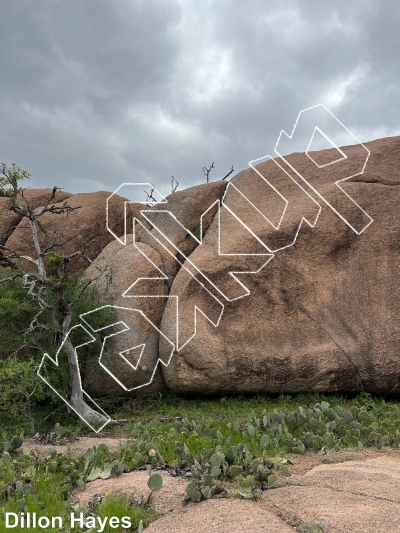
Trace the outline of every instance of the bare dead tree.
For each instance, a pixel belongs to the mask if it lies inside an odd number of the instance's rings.
[[[209,183],[209,176],[211,171],[214,167],[214,163],[213,161],[211,165],[208,169],[205,165],[203,168],[203,172],[206,178],[206,182]]]
[[[13,164],[10,166],[0,163],[0,196],[9,198],[9,209],[18,214],[26,220],[31,231],[31,237],[35,252],[35,257],[23,255],[0,244],[0,266],[9,268],[12,274],[6,278],[0,279],[0,284],[18,278],[22,279],[22,284],[38,306],[38,311],[35,315],[25,335],[24,342],[28,333],[46,325],[40,324],[40,319],[44,312],[48,311],[55,316],[55,311],[50,304],[50,294],[56,295],[58,308],[62,318],[59,328],[58,337],[58,343],[63,345],[67,356],[70,379],[70,405],[84,416],[85,420],[94,424],[101,424],[108,419],[101,414],[95,411],[86,403],[80,379],[79,365],[75,349],[68,335],[73,317],[73,309],[94,279],[89,279],[84,283],[75,299],[71,301],[66,292],[66,282],[69,275],[69,267],[72,259],[79,256],[91,262],[84,249],[68,255],[61,254],[61,246],[46,230],[40,218],[46,213],[56,215],[72,213],[80,207],[70,207],[66,201],[61,206],[52,203],[59,188],[53,187],[43,207],[34,209],[20,186],[20,180],[29,179],[30,174]],[[50,275],[46,267],[46,257],[54,253],[58,254],[59,260],[57,264],[57,277]],[[21,259],[29,262],[30,265],[35,265],[34,271],[23,267]]]
[[[156,197],[155,199],[153,195],[155,189],[153,186],[150,191],[150,193],[145,190],[143,190],[147,196],[146,201],[146,205],[148,205],[150,207],[157,203]]]
[[[177,180],[175,179],[173,175],[171,177],[171,193],[174,193],[177,189],[179,184]]]
[[[205,165],[203,168],[203,172],[206,178],[206,182],[209,183],[209,178],[211,171],[214,167],[214,162],[213,161],[209,168],[208,169]],[[230,170],[222,179],[223,180],[227,179],[234,171],[233,164]]]
[[[223,180],[227,179],[234,171],[234,169],[233,164],[230,170],[222,179]]]

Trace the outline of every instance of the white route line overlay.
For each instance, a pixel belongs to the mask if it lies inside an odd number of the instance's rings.
[[[318,213],[313,223],[302,216],[292,243],[282,247],[274,249],[269,248],[249,227],[242,222],[234,212],[227,206],[225,206],[229,211],[266,249],[273,253],[285,249],[294,245],[296,241],[301,228],[304,222],[311,227],[314,228],[317,222],[322,209],[320,205],[311,197],[309,193],[288,174],[283,167],[276,162],[270,155],[267,155],[249,162],[250,167],[282,198],[285,203],[285,207],[283,211],[280,219],[277,225],[276,225],[263,214],[233,183],[229,183],[224,195],[224,199],[229,186],[233,188],[248,202],[252,205],[252,206],[262,217],[266,219],[275,230],[279,230],[287,210],[289,202],[270,182],[256,167],[255,165],[267,160],[273,161],[290,179],[293,182],[308,196],[310,200],[318,206]]]
[[[195,336],[197,332],[197,312],[200,312],[214,327],[218,326],[222,317],[225,305],[217,299],[198,278],[196,278],[188,268],[158,239],[151,234],[151,235],[167,253],[177,261],[202,287],[215,302],[222,308],[216,322],[214,322],[196,305],[194,315],[195,319],[194,328],[194,333],[183,345],[179,345],[179,296],[173,295],[163,295],[159,296],[149,295],[130,295],[128,294],[137,283],[142,280],[167,280],[168,278],[152,260],[137,245],[135,238],[135,228],[133,234],[133,243],[135,248],[161,273],[162,277],[140,277],[131,285],[125,290],[122,296],[126,298],[157,298],[174,299],[176,303],[176,316],[177,318],[175,332],[176,340],[167,339],[172,343],[173,343],[177,352],[181,351]],[[150,232],[139,220],[135,218],[135,222],[134,229],[137,225],[150,235]],[[209,210],[207,210],[202,216]]]
[[[282,129],[280,133],[274,149],[274,152],[288,164],[291,169],[337,214],[358,236],[365,231],[374,220],[339,184],[353,177],[363,174],[370,155],[370,150],[367,149],[364,144],[355,137],[341,121],[322,104],[317,104],[303,110],[299,113],[293,128],[291,135],[289,135]],[[285,156],[280,153],[278,148],[283,135],[288,139],[292,140],[303,113],[319,108],[322,109],[347,132],[349,136],[355,140],[358,145],[362,146],[367,153],[365,161],[361,171],[336,181],[335,184],[346,197],[369,219],[369,223],[360,231],[353,227],[351,223],[343,216],[309,183],[305,177],[301,175]],[[317,126],[315,126],[306,150],[306,154],[315,165],[321,168],[331,165],[348,158],[338,146]],[[333,161],[324,165],[318,165],[312,157],[308,153],[316,131],[319,131],[329,142],[343,157]]]
[[[142,216],[146,219],[171,246],[185,258],[183,262],[176,258],[174,254],[164,246],[158,238],[152,235],[165,250],[187,271],[205,288],[204,284],[200,282],[184,263],[188,263],[196,272],[199,275],[206,279],[208,283],[228,301],[234,301],[250,294],[248,289],[234,274],[254,274],[259,272],[273,258],[273,254],[268,253],[224,254],[221,253],[221,223],[220,210],[221,206],[218,199],[201,215],[201,221],[208,210],[217,204],[218,229],[217,240],[218,256],[254,256],[258,257],[263,255],[268,257],[267,261],[260,266],[257,270],[247,271],[230,271],[229,273],[232,277],[245,291],[244,295],[234,298],[228,298],[217,285],[214,284],[197,266],[190,257],[183,254],[178,246],[173,243],[157,226],[154,222],[146,216],[146,213],[154,213],[156,212],[167,213],[190,235],[202,246],[203,240],[201,235],[199,240],[184,226],[180,223],[176,216],[168,211],[154,210],[145,210],[141,212]],[[244,223],[238,219],[244,228],[247,229]],[[265,244],[262,243],[265,248],[267,248]]]
[[[105,336],[98,360],[100,366],[126,391],[132,391],[141,388],[150,384],[154,377],[158,364],[161,363],[165,366],[168,366],[172,357],[174,349],[174,344],[162,333],[160,329],[151,322],[141,310],[117,306],[105,305],[88,312],[80,315],[80,317],[85,323],[89,327],[94,331],[97,332],[119,325],[123,325],[124,329],[106,336]],[[102,361],[104,350],[104,348],[108,338],[118,335],[131,329],[123,320],[118,320],[108,325],[94,330],[85,317],[98,311],[106,308],[110,308],[138,312],[159,334],[164,340],[170,344],[171,348],[167,363],[158,358],[153,370],[151,378],[149,382],[130,388],[126,387],[108,368]],[[140,344],[136,346],[132,346],[126,350],[120,351],[119,354],[126,362],[130,367],[136,370],[139,364],[145,348],[145,344]],[[141,352],[136,365],[132,365],[125,357],[123,353],[142,346]]]

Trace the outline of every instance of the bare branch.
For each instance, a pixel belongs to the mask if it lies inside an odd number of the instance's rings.
[[[233,164],[230,170],[222,179],[223,180],[224,180],[230,176],[234,171]]]
[[[54,204],[49,207],[48,203],[41,209],[34,213],[34,217],[35,219],[40,217],[45,213],[50,212],[54,214],[60,214],[69,213],[81,208],[81,206],[73,207],[69,206],[67,202],[68,201],[65,201],[62,206],[58,206],[54,205]]]
[[[85,253],[85,248],[68,255],[62,253],[63,242],[55,242],[40,220],[45,213],[60,214],[68,214],[80,208],[69,206],[67,200],[61,205],[54,204],[58,187],[53,188],[44,206],[34,210],[25,193],[19,186],[19,181],[29,178],[29,174],[15,165],[8,166],[3,162],[0,166],[0,196],[9,198],[9,209],[26,219],[31,233],[30,238],[35,249],[35,259],[0,245],[0,266],[6,267],[12,271],[7,273],[0,283],[20,278],[23,286],[37,306],[35,313],[23,335],[21,345],[17,350],[35,345],[38,347],[38,343],[32,333],[47,326],[41,323],[41,317],[54,320],[57,331],[57,342],[63,343],[67,356],[71,387],[69,399],[75,411],[84,414],[86,421],[103,422],[108,420],[86,403],[82,386],[78,361],[74,347],[68,335],[73,315],[73,307],[80,299],[93,280],[90,280],[76,288],[78,293],[74,298],[68,295],[67,275],[69,262],[74,257],[81,257],[91,263],[91,259]],[[21,258],[37,265],[38,272],[31,274],[26,266],[19,264]],[[147,195],[148,204],[155,204],[154,187]],[[52,265],[57,268],[57,278],[45,269]],[[53,262],[46,264],[45,260],[52,253],[56,254]],[[93,245],[95,239],[87,245]],[[63,241],[62,236],[56,239]]]
[[[0,284],[5,283],[11,282],[18,278],[19,277],[18,274],[14,274],[16,275],[5,278],[1,278],[0,280]]]
[[[80,299],[86,290],[89,286],[94,280],[90,279],[83,285],[77,297],[76,297],[70,304],[72,308]]]
[[[27,260],[27,261],[32,263],[36,265],[37,267],[37,260],[34,259],[28,256],[24,255],[23,255],[18,256],[22,259]]]
[[[87,255],[86,256],[85,251],[94,245],[98,246],[99,252],[101,252],[103,248],[100,243],[96,238],[96,237],[100,236],[100,234],[96,234],[94,238],[87,242],[83,245],[82,250],[79,250],[67,255],[63,255],[64,259],[68,261],[68,262],[72,259],[76,257],[81,257],[85,259],[90,264],[92,263],[92,259]]]
[[[27,329],[22,332],[23,336],[21,344],[7,357],[9,359],[17,354],[26,347],[32,348],[33,346],[32,342],[28,342],[29,335],[38,330],[47,330],[47,324],[43,324],[39,322],[39,319],[46,310],[50,308],[49,304],[43,299],[42,294],[47,288],[41,283],[38,287],[37,280],[33,279],[32,281],[29,280],[30,274],[24,274],[21,279],[23,288],[28,289],[28,294],[39,307],[39,308],[33,317]],[[0,281],[5,281],[4,279]]]
[[[31,206],[29,200],[26,198],[24,193],[25,193],[26,188],[20,190],[20,195],[23,199],[25,201],[27,210],[29,210]]]
[[[213,161],[211,165],[208,169],[205,165],[203,168],[203,172],[206,178],[206,182],[209,183],[209,175],[211,171],[214,167],[214,163]]]
[[[112,285],[112,272],[111,275],[108,271],[109,269],[109,265],[107,265],[103,268],[102,268],[97,265],[93,265],[94,268],[99,271],[100,274],[94,278],[92,278],[92,281],[96,281],[97,280],[103,275],[106,277],[107,281],[107,285]]]
[[[23,255],[13,250],[12,250],[4,245],[0,245],[0,265],[3,266],[8,266],[12,267],[11,263],[13,263],[12,259],[16,258],[21,259],[23,259],[31,263],[35,264],[36,267],[37,265],[37,260],[34,259],[29,256]],[[6,256],[4,254],[3,255],[3,250],[8,251],[10,255]]]
[[[157,201],[154,197],[153,194],[156,188],[152,187],[150,192],[149,194],[146,190],[142,190],[146,193],[147,197],[146,200],[146,204],[150,207],[151,207],[158,202]]]
[[[9,250],[4,245],[0,245],[0,266],[6,267],[10,268],[16,272],[16,277],[20,277],[24,274],[22,270],[19,266],[14,260],[13,262],[13,257],[17,257],[19,256],[15,252],[11,251],[11,257],[4,254],[3,250]]]
[[[174,193],[177,189],[179,184],[177,180],[175,179],[173,175],[171,177],[171,193]]]

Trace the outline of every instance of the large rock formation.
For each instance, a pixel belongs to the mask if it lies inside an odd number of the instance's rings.
[[[121,396],[129,390],[148,384],[141,392],[147,394],[163,389],[163,379],[159,367],[153,377],[153,371],[158,365],[160,332],[138,313],[128,312],[126,308],[140,310],[154,324],[159,327],[165,304],[163,295],[167,295],[167,288],[163,280],[159,280],[157,293],[159,297],[149,298],[139,298],[154,293],[154,281],[150,278],[155,275],[153,264],[162,269],[161,258],[157,252],[145,244],[139,243],[136,249],[133,244],[122,245],[116,240],[107,245],[85,273],[86,277],[93,280],[101,295],[102,302],[116,307],[114,322],[121,321],[129,327],[128,336],[119,334],[109,339],[102,358],[102,363],[109,371],[104,370],[98,363],[100,353],[92,353],[85,372],[84,389],[91,394],[98,396]],[[132,298],[123,295],[135,281],[140,278],[144,280],[136,290],[136,297]],[[146,343],[146,351],[139,361],[139,365],[135,371],[138,361],[138,352],[133,349],[131,355],[127,350]],[[147,260],[144,254],[151,259],[152,263]],[[168,357],[172,351],[170,346]]]
[[[399,261],[400,239],[400,136],[366,143],[371,155],[364,174],[342,184],[343,188],[374,220],[359,236],[311,190],[306,190],[322,207],[318,220],[315,205],[291,180],[282,179],[282,174],[272,160],[261,164],[257,169],[270,180],[295,209],[287,210],[285,222],[277,232],[244,201],[231,184],[246,194],[271,221],[279,221],[283,201],[271,189],[267,195],[258,175],[252,168],[241,172],[231,180],[224,202],[239,214],[259,240],[242,226],[226,209],[221,209],[221,240],[223,253],[260,253],[263,249],[260,241],[268,243],[276,252],[272,260],[258,273],[239,277],[250,291],[249,295],[226,273],[241,270],[253,261],[251,270],[257,270],[257,256],[216,258],[215,251],[218,240],[218,221],[215,217],[201,245],[196,248],[189,258],[217,288],[222,288],[231,301],[227,300],[209,284],[208,288],[225,306],[217,328],[197,312],[197,335],[173,357],[170,365],[163,372],[167,386],[178,391],[206,393],[239,392],[360,391],[400,393]],[[343,193],[331,184],[343,178],[341,165],[332,164],[322,177],[315,164],[303,153],[289,155],[288,161],[314,184],[318,177],[317,189],[343,212],[356,228],[362,228],[366,221],[365,214],[352,209]],[[175,277],[170,294],[178,296],[185,311],[189,311],[201,301],[205,312],[215,313],[199,295],[199,285],[183,267]],[[161,328],[168,338],[174,338],[175,312],[173,300],[169,300],[164,311]],[[193,329],[193,317],[183,313],[179,324],[184,341]],[[363,157],[356,146],[341,148],[349,158],[359,163]],[[330,150],[312,154],[321,166],[331,161],[334,154]],[[303,223],[292,247],[299,212],[315,227]]]
[[[164,272],[167,277],[167,283],[169,288],[181,265],[174,259],[179,255],[175,247],[188,257],[198,244],[195,240],[188,235],[186,228],[200,239],[200,230],[205,234],[212,221],[217,210],[216,202],[221,200],[228,184],[227,181],[221,181],[204,184],[173,193],[166,198],[167,203],[161,203],[148,210],[147,216],[169,239],[172,243],[168,243],[162,238],[163,247],[158,241],[160,234],[148,221],[143,221],[143,227],[136,227],[136,240],[149,245],[159,253],[162,259]],[[166,210],[174,216],[179,223],[178,225],[170,216],[157,212]]]
[[[399,267],[400,233],[400,136],[366,143],[371,154],[364,173],[342,183],[342,192],[334,183],[344,177],[344,167],[352,176],[361,170],[366,155],[357,145],[340,148],[348,159],[328,165],[338,155],[334,149],[310,153],[317,165],[303,152],[286,157],[288,164],[278,160],[284,171],[272,159],[239,173],[230,181],[205,184],[172,194],[166,204],[158,204],[149,210],[140,204],[131,204],[129,217],[140,219],[134,228],[136,246],[128,234],[125,246],[113,238],[105,227],[105,205],[109,193],[76,194],[68,198],[68,204],[83,207],[68,216],[45,218],[46,225],[63,243],[63,252],[69,253],[86,247],[93,263],[86,273],[100,289],[102,301],[117,307],[112,332],[117,333],[123,321],[130,330],[109,340],[100,360],[109,374],[98,364],[99,353],[93,353],[84,372],[84,389],[92,395],[118,395],[131,391],[146,393],[160,390],[164,385],[177,391],[208,394],[238,392],[367,391],[377,393],[400,393]],[[109,207],[110,225],[119,237],[126,231],[123,206],[127,199],[114,194]],[[27,255],[33,252],[21,223],[7,240],[7,245]],[[292,169],[306,177],[311,189]],[[164,362],[153,375],[159,359]],[[172,343],[176,351],[170,360]]]

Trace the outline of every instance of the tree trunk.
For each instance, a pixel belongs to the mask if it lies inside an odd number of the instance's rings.
[[[100,412],[93,409],[88,405],[85,399],[82,387],[77,354],[68,334],[72,316],[71,310],[64,318],[62,326],[62,342],[67,355],[71,389],[71,394],[69,400],[71,407],[89,424],[94,427],[103,425],[110,420]]]
[[[35,222],[32,218],[28,218],[32,233],[33,242],[37,256],[37,266],[39,274],[42,279],[46,279],[46,271],[45,269],[43,253],[40,245],[39,240],[37,229]]]

